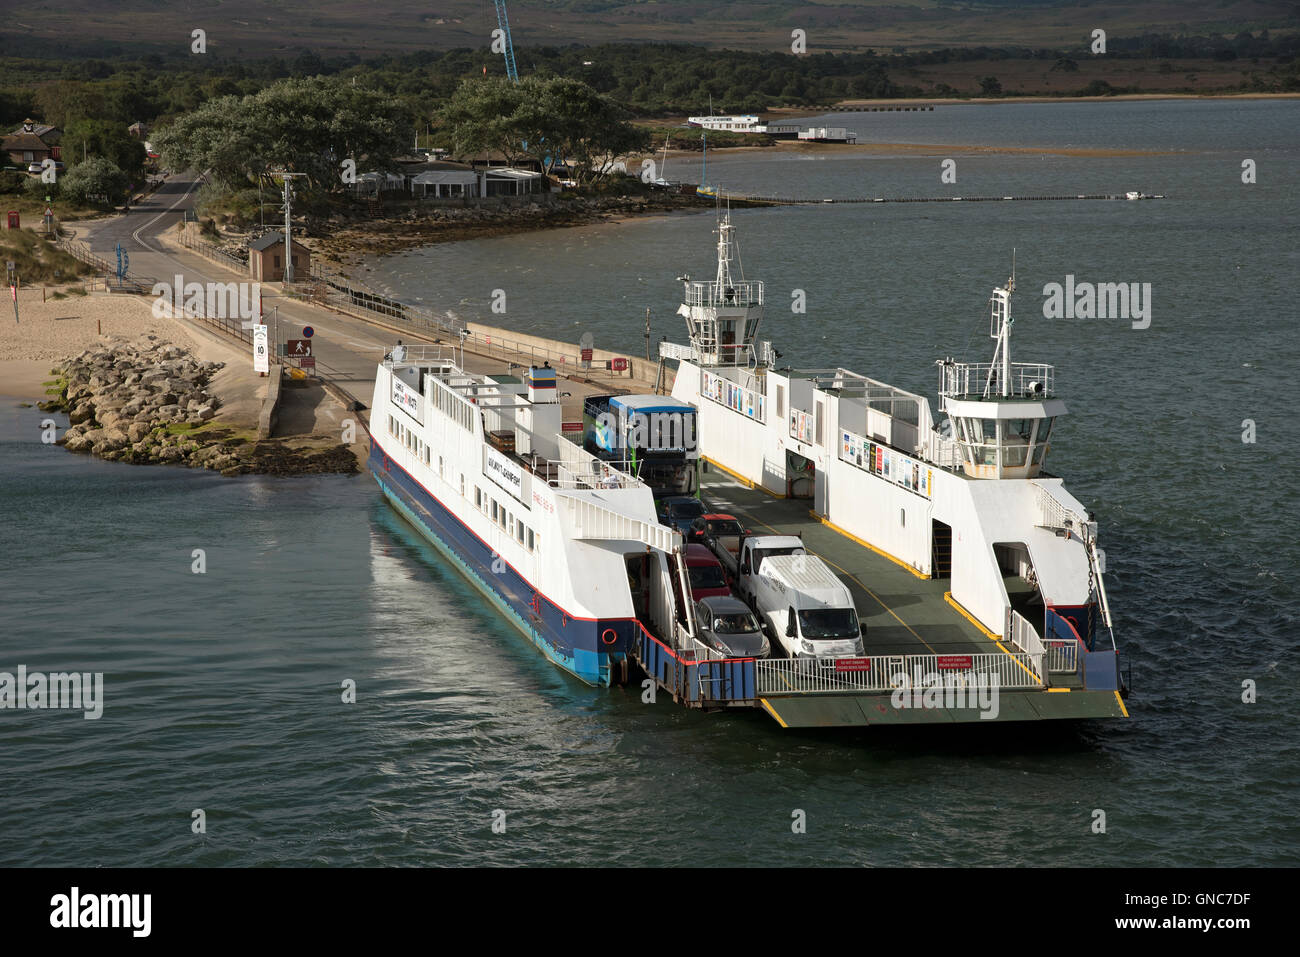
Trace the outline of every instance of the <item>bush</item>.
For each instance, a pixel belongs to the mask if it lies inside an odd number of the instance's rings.
[[[117,165],[104,157],[93,157],[74,167],[61,178],[59,183],[63,196],[72,202],[84,205],[117,205],[127,194],[127,177]]]
[[[59,199],[61,194],[61,182],[45,183],[37,176],[25,175],[26,181],[22,187],[22,193],[28,199],[34,202],[43,203],[47,195],[53,200]]]
[[[18,194],[22,192],[28,180],[28,175],[20,171],[5,170],[0,172],[0,194]]]

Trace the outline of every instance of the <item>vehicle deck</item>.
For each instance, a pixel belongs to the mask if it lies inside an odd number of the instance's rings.
[[[702,496],[714,509],[735,515],[752,533],[801,535],[809,551],[825,560],[849,587],[862,622],[866,624],[865,655],[944,655],[1011,654],[1005,644],[987,634],[946,598],[948,582],[943,579],[924,579],[847,535],[822,523],[812,512],[810,499],[783,499],[741,483],[715,469],[703,475]],[[888,693],[858,692],[808,694],[796,683],[787,692],[766,694],[758,703],[784,727],[936,723],[973,720],[973,712],[943,708],[890,708]],[[996,721],[1128,717],[1118,692],[1087,690],[1077,674],[1053,674],[1049,689],[1002,690]]]
[[[735,515],[752,534],[801,535],[809,552],[822,558],[851,590],[861,622],[868,626],[863,648],[867,656],[924,654],[963,655],[999,652],[999,646],[946,600],[947,580],[926,580],[824,524],[811,513],[811,499],[778,499],[763,491],[752,489],[715,470],[703,476],[702,496],[718,510]]]

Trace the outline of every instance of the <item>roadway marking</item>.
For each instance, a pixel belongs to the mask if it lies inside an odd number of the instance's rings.
[[[172,204],[168,209],[164,210],[132,232],[131,236],[146,249],[160,255],[166,255],[154,249],[140,237],[139,233],[144,229],[152,225],[165,216],[175,211],[177,206],[185,200],[198,184],[198,179],[191,182],[185,193]]]

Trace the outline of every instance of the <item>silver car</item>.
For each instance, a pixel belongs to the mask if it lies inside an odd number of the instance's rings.
[[[719,652],[729,657],[767,657],[770,651],[770,645],[763,633],[759,622],[748,606],[736,598],[716,596],[701,599],[695,606],[700,640]]]

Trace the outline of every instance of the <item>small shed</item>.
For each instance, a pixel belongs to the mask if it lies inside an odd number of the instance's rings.
[[[284,281],[284,258],[285,238],[282,232],[268,232],[260,238],[249,243],[249,266],[250,276],[254,281],[263,282]],[[310,250],[296,241],[291,240],[293,279],[300,282],[309,276],[310,266]]]

